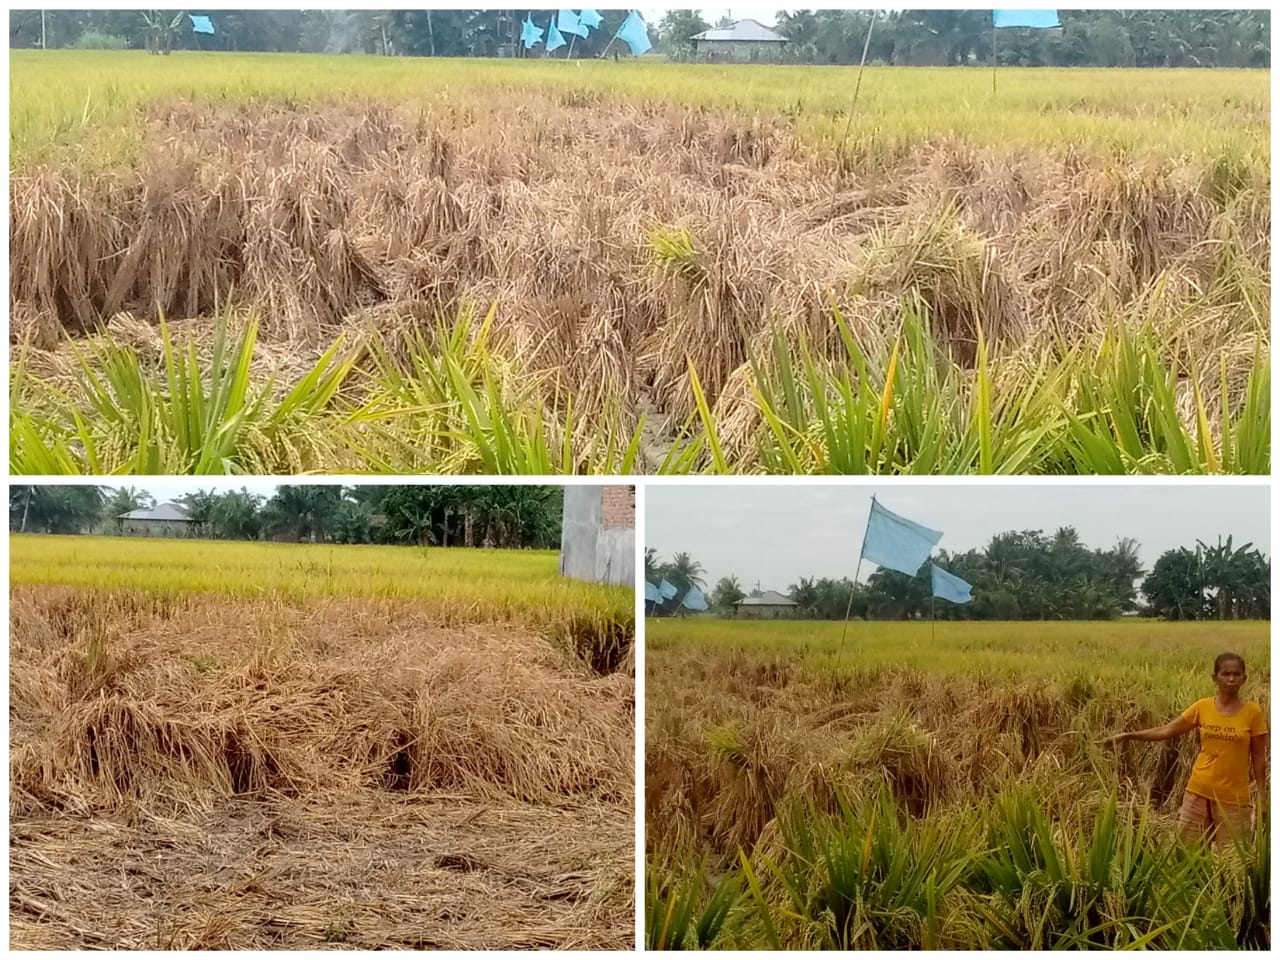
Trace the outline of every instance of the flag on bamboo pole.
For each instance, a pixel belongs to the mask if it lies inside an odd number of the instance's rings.
[[[617,32],[616,37],[626,43],[630,49],[632,55],[639,56],[652,48],[645,23],[637,11],[632,10]]]
[[[695,612],[699,612],[707,610],[708,606],[704,596],[700,590],[696,587],[690,587],[682,602],[683,606]]]
[[[673,599],[679,590],[664,578],[659,586],[661,597],[665,600]]]
[[[993,10],[993,25],[996,29],[1007,28],[1051,29],[1061,26],[1057,10]]]
[[[542,41],[543,35],[543,30],[536,25],[530,17],[524,21],[521,36],[521,41],[526,49],[530,49],[538,43]]]
[[[900,516],[884,508],[873,497],[871,510],[860,556],[878,565],[916,577],[932,549],[942,537],[942,532],[930,529]]]
[[[545,48],[548,52],[552,52],[568,43],[564,39],[553,20],[547,28],[547,36]]]
[[[958,604],[966,603],[972,600],[972,586],[964,580],[944,570],[937,565],[931,563],[932,596]]]
[[[645,602],[661,603],[663,599],[659,587],[647,581],[645,583]]]
[[[216,32],[209,16],[205,16],[189,15],[192,25],[193,32],[212,35]]]
[[[588,35],[588,31],[580,22],[579,16],[570,10],[559,10],[556,19],[556,25],[561,34],[570,34],[584,38]]]

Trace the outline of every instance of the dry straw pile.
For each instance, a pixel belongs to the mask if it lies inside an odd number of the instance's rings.
[[[623,948],[633,940],[633,693],[627,669],[601,676],[519,625],[444,626],[425,608],[395,601],[333,600],[300,607],[274,601],[16,586],[11,597],[11,938],[17,948],[304,948],[336,943],[361,948]]]
[[[479,304],[464,333],[471,336],[489,304],[497,307],[484,361],[501,372],[469,383],[500,406],[528,406],[555,446],[567,432],[574,452],[554,466],[692,469],[729,464],[742,471],[772,469],[770,414],[802,434],[829,415],[808,408],[789,417],[761,396],[782,388],[774,340],[848,363],[836,312],[872,363],[876,394],[907,390],[885,368],[905,311],[922,315],[952,379],[973,378],[984,340],[991,360],[981,373],[998,397],[1036,391],[1048,359],[1087,379],[1103,375],[1083,368],[1116,334],[1145,337],[1171,379],[1169,403],[1187,425],[1204,409],[1203,435],[1223,450],[1199,457],[1198,469],[1231,468],[1218,412],[1238,416],[1252,371],[1269,356],[1269,172],[1229,152],[1187,159],[1101,147],[985,147],[942,135],[906,149],[886,138],[883,154],[863,135],[856,158],[809,145],[781,115],[742,116],[699,108],[522,91],[445,93],[411,106],[355,103],[307,108],[169,103],[146,108],[140,154],[129,168],[91,173],[55,160],[15,171],[10,185],[13,337],[55,351],[64,335],[101,330],[155,355],[154,319],[211,317],[229,300],[258,314],[268,363],[295,378],[344,330],[356,367],[387,372],[360,348],[372,336],[385,360],[413,354],[411,331],[427,330],[422,352],[444,352],[433,318]],[[388,410],[430,405],[430,397],[393,390],[397,404],[377,404],[378,388],[356,378],[336,394],[348,427],[356,410],[385,428]],[[639,435],[638,456],[603,463],[589,438]],[[1063,406],[1087,412],[1072,383],[1054,383],[1056,401],[1036,414],[1048,424]],[[367,430],[361,433],[364,467],[404,459],[404,446],[377,455]],[[1070,469],[1066,447],[1024,465],[1030,470]],[[810,456],[800,443],[802,469],[839,469],[832,453]],[[1122,470],[1165,445],[1144,435]],[[919,455],[904,449],[879,467],[906,469]],[[26,360],[37,373],[68,366],[35,354]],[[321,467],[338,461],[343,443],[313,456]],[[1174,456],[1147,469],[1184,469]],[[490,429],[474,417],[466,431]]]

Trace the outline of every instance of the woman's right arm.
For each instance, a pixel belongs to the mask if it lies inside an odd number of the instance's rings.
[[[1183,716],[1179,716],[1165,725],[1137,731],[1121,733],[1106,739],[1107,743],[1116,744],[1126,741],[1166,741],[1182,736],[1194,729],[1194,724]]]

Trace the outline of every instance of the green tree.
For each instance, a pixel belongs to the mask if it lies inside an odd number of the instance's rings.
[[[710,29],[710,25],[704,20],[696,10],[668,10],[659,22],[658,31],[662,50],[672,59],[687,59],[693,56],[695,45],[691,37]]]
[[[735,611],[735,604],[746,596],[737,577],[733,575],[719,579],[712,592],[711,605],[715,610],[723,615],[732,615]]]
[[[287,533],[298,542],[323,542],[342,498],[341,488],[333,485],[300,484],[296,485],[281,485],[263,509],[262,524],[264,529],[272,534]]]
[[[262,496],[251,493],[246,487],[238,491],[230,490],[214,497],[209,507],[208,523],[212,536],[218,539],[232,539],[255,540],[262,534],[264,525]]]
[[[1197,540],[1204,589],[1212,591],[1212,605],[1218,620],[1235,619],[1235,593],[1245,579],[1250,562],[1251,542],[1233,550],[1232,536],[1228,536],[1224,545],[1220,536],[1216,546],[1210,547],[1202,541]]]
[[[101,488],[94,486],[72,485],[47,486],[10,484],[10,529],[20,532],[64,534],[77,534],[92,528],[99,520],[103,512],[104,494]]]
[[[646,581],[656,584],[660,576],[662,564],[656,550],[652,548],[646,548],[644,552],[645,576]]]
[[[705,582],[703,578],[704,568],[686,552],[675,553],[672,562],[665,568],[664,575],[667,580],[679,590],[676,600],[680,599],[691,587],[705,588]]]
[[[1163,619],[1179,621],[1202,619],[1205,612],[1203,569],[1198,553],[1185,548],[1164,552],[1157,560],[1151,572],[1144,580],[1141,588],[1152,613]]]

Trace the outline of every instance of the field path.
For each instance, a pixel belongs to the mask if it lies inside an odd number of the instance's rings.
[[[11,825],[11,944],[17,949],[317,949],[330,946],[363,949],[625,949],[633,940],[630,912],[610,909],[597,900],[602,881],[616,891],[632,884],[630,858],[617,856],[633,830],[628,818],[602,806],[561,808],[434,799],[424,802],[342,803],[234,802],[215,813],[167,819],[146,813],[130,824],[94,819],[22,819]]]

